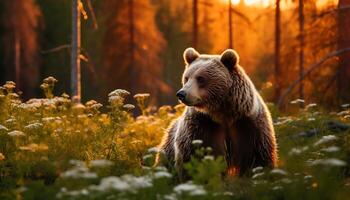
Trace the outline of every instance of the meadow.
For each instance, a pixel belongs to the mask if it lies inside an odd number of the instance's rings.
[[[59,96],[54,96],[54,87],[57,80],[52,77],[47,77],[41,86],[46,98],[34,99],[23,102],[15,91],[15,82],[8,82],[0,88],[0,199],[153,199],[162,200],[185,199],[346,199],[350,196],[350,104],[339,105],[339,110],[335,111],[324,110],[315,103],[307,103],[300,99],[290,102],[289,107],[294,108],[287,113],[281,113],[273,104],[269,104],[273,117],[279,149],[279,167],[274,169],[254,168],[248,177],[234,177],[222,176],[226,168],[223,157],[215,158],[210,155],[210,149],[201,146],[200,142],[195,143],[197,150],[191,161],[185,167],[191,177],[191,181],[179,182],[174,171],[161,166],[153,167],[156,147],[170,122],[182,113],[184,105],[154,107],[149,105],[150,94],[131,94],[125,90],[118,89],[109,93],[107,106],[92,100],[88,101],[83,104],[71,99],[66,93]],[[129,95],[136,99],[137,105],[128,104],[127,99]],[[141,110],[141,114],[135,118],[132,112],[135,107]]]

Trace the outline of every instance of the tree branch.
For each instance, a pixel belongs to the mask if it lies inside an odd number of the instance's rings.
[[[277,105],[280,106],[283,102],[284,98],[303,80],[313,71],[322,65],[324,62],[333,57],[344,53],[350,51],[350,48],[346,48],[344,49],[338,50],[328,54],[318,62],[308,67],[304,74],[301,76],[290,85],[287,89],[281,96],[278,101]]]

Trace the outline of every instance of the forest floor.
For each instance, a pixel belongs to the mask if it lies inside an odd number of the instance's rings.
[[[15,83],[8,82],[0,88],[0,199],[155,199],[160,200],[189,199],[347,199],[350,195],[350,105],[341,105],[338,112],[327,112],[315,104],[309,104],[300,109],[301,100],[292,101],[290,106],[295,107],[295,111],[287,115],[279,112],[269,103],[274,122],[279,149],[279,167],[271,170],[259,167],[252,170],[252,177],[221,177],[226,168],[223,159],[210,157],[210,150],[198,146],[197,154],[186,166],[192,181],[181,183],[175,180],[175,174],[163,167],[152,167],[156,150],[155,146],[160,142],[165,129],[171,121],[181,114],[185,106],[163,106],[156,109],[148,106],[149,94],[139,94],[134,96],[142,114],[136,118],[129,112],[136,107],[125,102],[125,98],[130,93],[124,90],[115,90],[108,95],[109,103],[105,106],[93,100],[82,104],[72,102],[68,95],[54,96],[52,92],[55,82],[54,78],[47,78],[42,85],[46,98],[29,100],[23,103],[18,94],[14,93]]]

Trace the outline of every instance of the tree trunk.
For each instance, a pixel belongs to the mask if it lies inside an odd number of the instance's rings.
[[[81,101],[81,72],[80,63],[81,35],[81,30],[80,11],[81,1],[79,0],[72,0],[72,32],[71,53],[71,94],[74,99],[79,102]]]
[[[339,56],[339,64],[338,68],[337,77],[338,97],[339,103],[350,103],[350,51]],[[350,10],[346,9],[342,10],[343,7],[350,6],[350,0],[339,0],[338,7],[339,11],[338,16],[338,50],[344,49],[350,47]]]
[[[303,8],[304,10],[304,5],[303,0],[299,0],[299,40],[299,77],[302,77],[304,73],[304,13]],[[299,85],[299,97],[300,99],[304,99],[304,85],[302,80]]]
[[[132,92],[136,92],[135,84],[134,83],[136,79],[137,81],[137,74],[135,66],[135,30],[134,25],[135,27],[134,10],[134,0],[129,0],[129,23],[129,31],[130,39],[129,43],[130,47],[129,46],[130,63],[130,67],[129,86]]]
[[[281,19],[280,14],[280,0],[276,0],[275,17],[275,62],[274,70],[275,88],[275,102],[277,102],[281,94],[281,86],[280,75],[281,77],[280,68],[280,45],[281,41],[280,36],[281,32],[280,27],[280,23]]]
[[[193,6],[192,4],[193,14],[193,25],[192,42],[193,48],[197,48],[198,32],[198,0],[193,0]]]
[[[21,81],[20,83],[21,77],[21,65],[21,47],[20,38],[18,33],[15,29],[14,38],[14,54],[15,72],[15,80],[17,88],[20,89],[21,87]]]
[[[232,20],[232,0],[229,0],[228,5],[228,15],[229,31],[229,48],[232,49],[233,49],[233,29],[232,25],[233,27]]]

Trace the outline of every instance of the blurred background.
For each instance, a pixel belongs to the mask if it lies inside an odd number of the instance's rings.
[[[82,101],[95,99],[103,103],[107,101],[107,94],[118,87],[134,93],[150,93],[155,105],[176,104],[175,92],[181,87],[181,76],[185,66],[182,57],[183,50],[190,46],[195,47],[200,53],[219,54],[229,47],[237,50],[241,58],[241,64],[267,101],[273,102],[282,107],[297,98],[304,99],[309,102],[316,102],[330,108],[350,101],[350,0],[191,0],[82,0],[78,7],[81,14],[81,46],[80,50]],[[66,92],[70,94],[72,23],[72,0],[0,0],[1,19],[0,24],[0,83],[4,84],[7,80],[14,80],[24,99],[43,96],[40,88],[41,80],[49,76],[54,76],[58,81],[55,91],[56,95]]]

